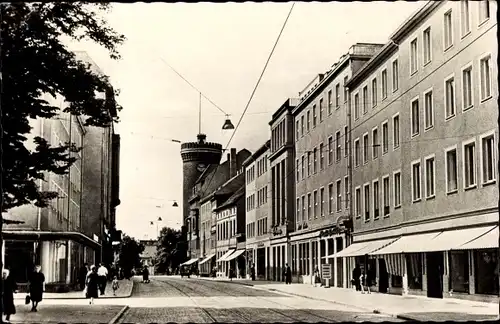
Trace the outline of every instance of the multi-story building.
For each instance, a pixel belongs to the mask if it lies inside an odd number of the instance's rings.
[[[273,115],[269,124],[271,129],[271,144],[269,156],[269,171],[271,175],[270,190],[270,201],[271,213],[269,218],[269,233],[271,246],[266,249],[266,275],[269,280],[274,280],[283,281],[283,270],[290,259],[290,255],[289,243],[290,233],[295,229],[294,198],[294,149],[293,140],[294,128],[293,117],[291,113],[293,109],[298,103],[298,99],[292,98],[288,98]]]
[[[496,164],[498,132],[498,104],[497,64],[496,13],[497,5],[495,1],[430,1],[413,15],[392,34],[388,43],[348,81],[352,123],[354,219],[353,244],[339,254],[351,257],[366,271],[370,281],[378,291],[399,294],[413,294],[441,298],[498,299],[498,226],[498,193]]]
[[[150,276],[155,274],[155,264],[154,260],[156,255],[158,241],[156,240],[141,240],[140,242],[144,247],[144,251],[141,253],[140,258],[141,262],[143,266],[148,268]]]
[[[31,121],[31,136],[26,143],[28,150],[33,148],[32,138],[39,136],[47,140],[52,147],[70,142],[81,148],[79,152],[68,152],[76,160],[67,174],[61,175],[50,173],[44,175],[46,181],[40,181],[40,190],[57,192],[60,196],[50,201],[48,208],[40,208],[33,205],[26,205],[7,211],[12,218],[23,222],[22,224],[6,225],[3,233],[5,240],[5,264],[21,285],[27,282],[28,276],[35,264],[40,264],[46,277],[47,289],[66,289],[76,281],[77,269],[85,263],[94,264],[102,260],[103,242],[107,242],[106,234],[114,233],[114,209],[119,202],[118,195],[118,150],[119,144],[112,145],[113,126],[101,128],[84,126],[84,120],[80,117],[61,112],[58,116],[51,119],[40,118]],[[44,99],[63,110],[67,105],[61,96],[54,98],[46,93]],[[110,114],[116,116],[116,108],[111,90],[106,94]],[[79,52],[77,57],[90,63],[94,72],[101,73],[98,68],[85,53]],[[110,251],[111,263],[114,254]]]
[[[246,185],[245,183],[246,205],[246,239],[247,261],[247,276],[251,275],[250,268],[254,267],[256,278],[266,279],[266,251],[270,246],[269,231],[270,202],[271,174],[269,171],[269,161],[268,157],[270,149],[271,142],[269,140],[244,162]]]
[[[290,140],[294,138],[295,158],[293,172],[295,187],[293,198],[295,202],[295,232],[291,235],[292,261],[292,271],[304,283],[310,282],[315,266],[319,269],[324,262],[332,263],[332,286],[345,287],[347,283],[347,268],[344,260],[335,256],[330,259],[326,257],[340,251],[347,245],[345,228],[341,224],[342,220],[349,219],[349,185],[347,143],[349,126],[347,105],[348,93],[345,85],[347,81],[382,45],[358,43],[352,46],[328,72],[320,75],[301,92],[300,102],[292,110],[295,132],[290,135]]]

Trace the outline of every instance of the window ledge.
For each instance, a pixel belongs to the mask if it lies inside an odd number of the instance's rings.
[[[375,219],[374,217],[374,221],[376,221],[380,219],[380,217],[376,217]]]
[[[444,52],[445,53],[446,53],[452,49],[454,45],[453,43],[449,45],[447,46],[449,47],[445,47]]]
[[[478,28],[478,29],[480,28],[487,23],[490,19],[490,17],[487,18],[481,22],[479,23]]]
[[[483,103],[491,99],[492,97],[492,95],[489,96],[485,98],[480,100],[480,103]]]
[[[485,182],[483,182],[482,187],[485,187],[496,183],[496,179],[491,179],[493,180],[489,180]]]
[[[400,145],[399,145],[395,147],[393,147],[393,151],[395,151],[399,149],[400,147]]]
[[[412,77],[417,74],[418,70],[418,69],[410,73],[410,77]]]
[[[423,64],[423,67],[425,67],[429,65],[432,61],[432,59],[428,59],[430,60],[426,62]]]
[[[449,195],[453,194],[458,193],[458,189],[454,189],[454,190],[449,191],[448,190],[447,195]]]
[[[470,190],[475,189],[477,188],[477,184],[475,184],[468,187],[466,187],[465,186],[464,191],[466,191]]]
[[[412,133],[411,138],[414,138],[420,135],[420,132],[417,133],[413,134]]]
[[[423,199],[419,198],[418,199],[412,200],[413,205],[414,204],[419,202]]]
[[[396,88],[391,90],[393,91],[391,92],[396,93],[394,92],[398,91],[398,88]]]
[[[475,106],[473,105],[469,105],[471,106],[465,107],[462,108],[462,112],[466,112],[470,110]]]
[[[370,221],[370,219],[366,220],[365,218],[364,223],[369,223]]]
[[[471,30],[467,31],[464,35],[461,36],[461,40],[465,39],[467,36],[471,35]]]
[[[430,125],[432,126],[428,126],[424,128],[424,132],[430,131],[430,130],[434,129],[434,124]]]
[[[453,113],[455,114],[445,117],[445,122],[447,122],[451,120],[456,117],[456,113]]]
[[[388,214],[386,215],[383,216],[384,219],[390,217],[390,214]]]
[[[361,219],[361,216],[356,216],[355,219]]]
[[[431,196],[426,197],[426,200],[431,200],[435,199],[435,195],[431,195]]]
[[[395,211],[396,209],[400,209],[401,207],[401,205],[397,205],[399,206],[394,206]]]

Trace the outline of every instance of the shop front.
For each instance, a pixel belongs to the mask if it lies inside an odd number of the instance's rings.
[[[215,269],[215,253],[211,254],[210,254],[204,258],[200,261],[199,262],[199,270],[200,276],[206,277],[210,277],[215,276],[214,267]]]

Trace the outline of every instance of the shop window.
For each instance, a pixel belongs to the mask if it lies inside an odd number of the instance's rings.
[[[450,268],[449,270],[450,276],[450,290],[456,292],[469,293],[469,256],[468,251],[450,251],[450,260],[449,264]]]
[[[408,278],[408,284],[410,289],[422,289],[422,254],[420,253],[405,254],[406,259]]]
[[[402,288],[402,276],[395,275],[391,275],[391,286],[394,288]]]
[[[498,295],[499,291],[498,274],[498,260],[497,251],[494,249],[490,249],[486,250],[480,250],[474,251],[475,275],[475,290],[476,294]]]
[[[376,263],[378,259],[373,258],[369,258],[367,261],[366,276],[367,284],[370,286],[375,286],[376,284]]]

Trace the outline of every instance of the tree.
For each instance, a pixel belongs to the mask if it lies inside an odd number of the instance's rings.
[[[126,278],[130,278],[133,269],[142,267],[140,255],[145,249],[144,245],[133,238],[129,236],[125,235],[122,240],[121,245],[119,251],[118,264],[120,268],[124,271]]]
[[[76,116],[82,116],[85,125],[105,127],[119,120],[110,114],[109,105],[116,105],[113,97],[118,95],[118,91],[113,89],[107,77],[92,72],[88,65],[76,60],[75,55],[64,46],[63,37],[78,41],[89,40],[107,49],[112,59],[119,59],[118,48],[126,38],[112,29],[101,15],[111,9],[110,3],[66,2],[38,3],[14,2],[0,4],[1,27],[0,52],[2,98],[0,111],[1,123],[2,156],[0,168],[2,169],[2,198],[0,222],[0,247],[4,243],[1,235],[4,222],[3,213],[14,207],[30,204],[45,208],[49,201],[58,195],[54,192],[43,192],[37,185],[38,180],[44,180],[44,172],[51,172],[64,175],[75,160],[69,152],[79,150],[71,142],[57,147],[52,147],[44,138],[34,137],[35,150],[30,150],[25,146],[27,137],[31,130],[30,119],[43,118],[52,118],[60,113],[60,109],[42,98],[43,94],[63,97],[69,106],[64,111]],[[107,93],[109,100],[96,95],[98,93]],[[0,314],[3,304],[0,298]],[[0,279],[0,290],[4,281]],[[1,260],[0,268],[4,268]]]
[[[166,227],[162,228],[157,246],[157,250],[155,260],[155,271],[158,273],[169,273],[169,268],[173,269],[177,268],[182,261],[182,241],[181,232],[171,228]]]

